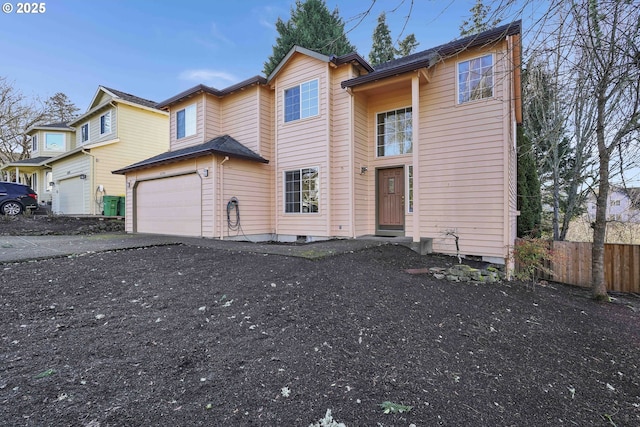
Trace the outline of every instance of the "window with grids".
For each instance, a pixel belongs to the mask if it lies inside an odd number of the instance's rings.
[[[377,156],[379,157],[406,154],[412,153],[412,109],[409,107],[377,114]]]
[[[458,63],[458,103],[461,104],[470,101],[493,97],[493,54],[487,55]]]
[[[288,89],[284,90],[284,121],[287,122],[298,120],[304,118],[315,116],[319,114],[319,101],[318,80],[316,79]]]
[[[196,134],[196,104],[192,104],[181,110],[177,111],[176,116],[176,125],[177,133],[176,137],[178,139],[190,136]]]
[[[319,179],[317,167],[299,169],[297,170],[285,171],[285,213],[317,213],[319,200]]]

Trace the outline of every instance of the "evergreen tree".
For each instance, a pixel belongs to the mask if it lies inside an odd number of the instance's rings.
[[[397,50],[397,54],[401,57],[409,55],[413,53],[419,44],[416,39],[415,35],[412,33],[407,36],[406,38],[399,42],[399,46]]]
[[[58,92],[45,101],[45,109],[47,117],[47,120],[53,123],[67,123],[73,120],[77,115],[79,108],[70,100],[66,94]]]
[[[542,205],[541,202],[541,193],[535,158],[532,147],[531,141],[526,137],[523,126],[518,126],[517,131],[518,165],[517,166],[518,173],[517,180],[517,203],[520,214],[517,220],[517,233],[518,237],[532,236],[533,237],[539,237],[540,233]]]
[[[383,11],[378,18],[378,23],[374,31],[372,48],[369,54],[369,61],[371,65],[375,67],[379,64],[389,61],[395,58],[396,51],[393,45],[390,31],[386,22],[386,15]]]
[[[466,19],[460,27],[460,35],[463,37],[479,33],[488,30],[497,26],[501,21],[500,17],[496,17],[492,20],[488,20],[488,17],[491,11],[491,7],[488,5],[484,5],[482,0],[477,0],[475,5],[469,10],[472,16],[471,15],[470,21]]]
[[[273,48],[273,53],[265,63],[263,70],[266,76],[269,76],[294,45],[300,46],[325,55],[342,55],[353,52],[357,49],[350,43],[344,31],[344,23],[340,17],[337,8],[331,13],[323,0],[297,0],[295,7],[291,9],[291,18],[285,22],[279,18],[276,23],[276,29],[279,35]]]

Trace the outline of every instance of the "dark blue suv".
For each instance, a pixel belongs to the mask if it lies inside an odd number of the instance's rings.
[[[33,211],[38,209],[37,194],[29,186],[21,184],[9,182],[0,182],[0,214],[5,215],[17,215],[27,210]]]

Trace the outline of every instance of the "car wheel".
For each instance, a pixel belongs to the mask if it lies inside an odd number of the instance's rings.
[[[23,210],[22,206],[19,202],[9,201],[3,205],[1,210],[3,215],[10,215],[12,216],[20,214]]]

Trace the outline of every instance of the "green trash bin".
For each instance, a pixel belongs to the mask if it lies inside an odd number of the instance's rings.
[[[103,214],[106,216],[114,216],[118,215],[118,206],[119,196],[108,196],[104,195],[103,198]]]
[[[126,211],[125,196],[121,196],[119,197],[118,206],[118,216],[122,216],[123,218],[126,214]]]

